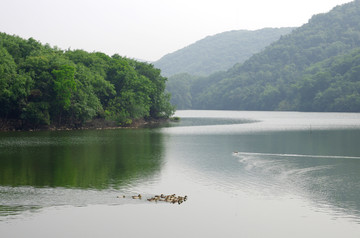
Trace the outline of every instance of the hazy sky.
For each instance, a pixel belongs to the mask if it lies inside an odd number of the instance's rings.
[[[123,56],[153,61],[159,59],[165,54],[173,52],[207,36],[231,30],[247,29],[252,30],[270,27],[300,26],[308,21],[312,15],[327,12],[337,5],[352,1],[350,0],[215,0],[0,0],[0,32],[17,35],[26,39],[31,37],[43,43],[48,43],[52,46],[57,46],[63,49],[83,49],[87,51],[101,51],[110,55],[117,53]]]

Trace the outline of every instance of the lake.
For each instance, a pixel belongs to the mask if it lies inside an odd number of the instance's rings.
[[[268,238],[299,237],[360,237],[360,114],[352,113],[251,112],[240,111],[178,111],[175,115],[181,117],[181,121],[169,123],[157,128],[99,130],[16,132],[0,132],[0,237],[191,237],[264,237]],[[150,202],[146,199],[161,194],[188,195],[188,200],[179,205],[165,202]],[[136,194],[141,194],[143,199],[131,199]]]

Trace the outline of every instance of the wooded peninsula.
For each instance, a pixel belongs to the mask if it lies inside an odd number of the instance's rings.
[[[169,118],[174,112],[174,108],[170,103],[170,94],[165,93],[166,78],[160,75],[160,70],[155,68],[150,64],[123,57],[116,54],[111,57],[103,53],[97,52],[90,53],[82,50],[62,50],[57,47],[51,47],[48,43],[44,45],[32,38],[27,40],[0,32],[0,130],[46,129],[51,128],[79,128],[97,124],[101,127],[106,126],[128,126],[137,121],[149,121]]]

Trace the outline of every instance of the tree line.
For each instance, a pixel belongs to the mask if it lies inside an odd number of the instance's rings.
[[[32,38],[27,40],[0,32],[0,118],[3,125],[10,121],[14,122],[18,128],[50,126],[62,126],[79,127],[92,120],[97,119],[115,122],[119,125],[127,125],[138,119],[152,119],[167,118],[174,113],[174,107],[169,103],[170,95],[165,92],[166,78],[161,76],[161,71],[150,64],[123,57],[117,54],[110,56],[100,52],[91,53],[81,50],[62,50],[57,47],[51,47],[48,43],[44,45]]]

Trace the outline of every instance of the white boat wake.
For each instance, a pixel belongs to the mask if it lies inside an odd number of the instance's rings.
[[[360,156],[350,156],[330,155],[317,155],[297,154],[284,154],[270,153],[266,153],[246,152],[233,152],[233,155],[239,157],[243,157],[254,156],[259,157],[266,156],[285,157],[297,157],[312,158],[316,158],[335,159],[360,159]]]

